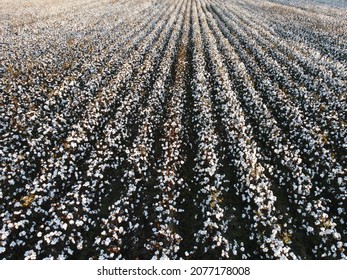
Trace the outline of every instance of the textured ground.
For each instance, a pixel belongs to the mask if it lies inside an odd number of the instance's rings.
[[[178,0],[84,0],[80,1],[0,0],[0,259],[87,259],[229,259],[346,259],[347,239],[347,163],[346,101],[347,89],[347,11],[343,1],[328,1]]]

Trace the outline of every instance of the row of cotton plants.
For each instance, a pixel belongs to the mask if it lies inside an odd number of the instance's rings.
[[[208,252],[218,258],[228,257],[229,243],[225,236],[227,226],[224,216],[224,211],[220,204],[223,197],[222,182],[224,175],[219,172],[220,162],[220,156],[217,151],[219,142],[218,136],[216,132],[215,121],[213,117],[213,112],[211,96],[211,86],[209,82],[209,74],[206,68],[206,60],[203,50],[203,42],[199,20],[198,8],[195,4],[192,9],[192,39],[194,43],[192,51],[193,85],[192,84],[193,107],[193,117],[192,121],[197,133],[197,153],[194,159],[194,176],[191,188],[194,194],[193,198],[193,202],[198,208],[195,218],[197,220],[196,231],[194,235],[193,247],[191,251],[185,252],[187,257],[195,254],[202,257]]]

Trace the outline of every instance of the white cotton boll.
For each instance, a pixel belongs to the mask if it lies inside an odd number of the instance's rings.
[[[101,240],[100,236],[99,238],[98,236],[95,240],[95,244],[99,245]]]
[[[25,255],[25,260],[35,260],[37,256],[36,254],[37,253],[32,250],[29,251],[25,252],[24,257]]]
[[[335,233],[334,231],[333,236],[336,240],[340,240],[341,238],[341,234],[336,232]]]
[[[108,246],[111,242],[111,240],[108,236],[105,241],[105,245]]]
[[[169,257],[168,256],[164,254],[164,256],[163,254],[160,258],[160,260],[169,260]]]
[[[343,181],[343,178],[342,177],[338,177],[337,181],[338,179],[338,184],[341,185],[342,185]]]
[[[88,203],[88,199],[84,197],[82,199],[82,204],[85,205]]]
[[[44,241],[45,240],[47,244],[50,244],[51,240],[51,236],[49,235],[45,235],[44,237]]]
[[[54,245],[58,242],[59,239],[58,238],[54,238],[51,242],[51,243],[49,244]]]
[[[2,231],[2,234],[0,236],[0,240],[6,240],[10,233],[9,231]]]
[[[336,252],[336,248],[335,245],[333,245],[331,246],[331,250],[334,254]]]
[[[122,227],[119,228],[119,232],[121,235],[124,231],[124,228]]]
[[[220,212],[217,214],[216,215],[217,220],[219,220],[224,216],[223,213],[224,212]]]
[[[4,247],[0,247],[0,254],[5,252],[6,250],[6,248]]]
[[[314,228],[309,226],[307,228],[307,232],[309,233],[314,231]]]
[[[67,218],[69,219],[73,219],[73,214],[72,213],[68,213]]]

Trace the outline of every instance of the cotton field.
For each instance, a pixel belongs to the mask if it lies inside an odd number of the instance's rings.
[[[347,2],[342,0],[327,1],[245,0],[0,0],[0,259],[291,259],[347,259]]]

